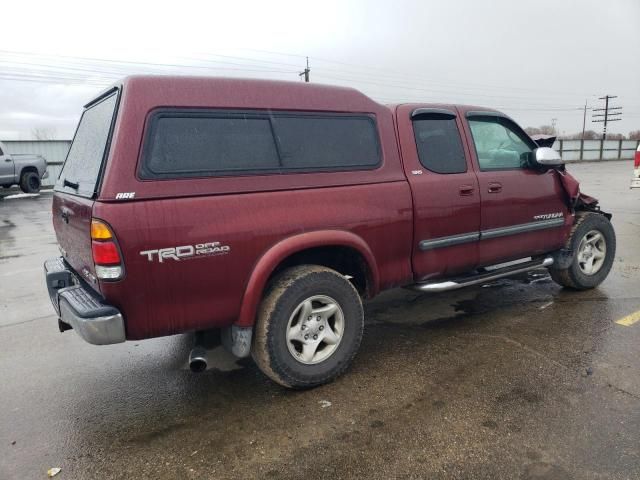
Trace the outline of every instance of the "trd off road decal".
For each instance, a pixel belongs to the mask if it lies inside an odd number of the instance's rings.
[[[155,260],[162,264],[165,260],[173,260],[178,261],[209,256],[224,255],[230,253],[231,249],[229,245],[223,245],[219,242],[209,242],[195,245],[187,245],[150,250],[142,251],[139,254],[147,257],[148,261],[152,262]]]

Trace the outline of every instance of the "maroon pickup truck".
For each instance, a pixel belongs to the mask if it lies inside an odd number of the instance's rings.
[[[46,280],[62,331],[72,328],[90,344],[107,344],[187,332],[220,331],[223,344],[239,357],[252,355],[263,373],[284,386],[302,388],[326,383],[345,371],[356,353],[363,333],[362,300],[396,286],[431,292],[455,289],[546,266],[559,284],[576,290],[595,287],[606,278],[615,256],[615,235],[607,214],[600,211],[596,200],[581,193],[554,150],[539,146],[507,115],[485,108],[455,105],[409,104],[384,107],[354,89],[289,82],[211,78],[138,76],[128,78],[87,104],[54,191],[53,221],[62,256],[45,262]],[[206,369],[206,356],[198,342],[189,359],[193,370]]]

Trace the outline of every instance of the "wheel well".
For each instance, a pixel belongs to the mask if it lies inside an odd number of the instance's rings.
[[[347,275],[351,277],[351,282],[362,297],[368,297],[371,291],[372,283],[371,273],[368,265],[362,254],[354,248],[342,246],[324,246],[304,250],[291,255],[282,261],[271,274],[269,281],[275,276],[283,270],[294,266],[307,264],[320,265],[330,268],[346,276]]]
[[[21,180],[23,175],[28,172],[33,172],[37,174],[39,174],[37,168],[32,166],[26,166],[28,167],[23,167],[20,173],[19,179]]]
[[[576,213],[583,212],[588,213],[588,212],[602,215],[608,219],[609,220],[611,220],[612,216],[612,214],[607,212],[602,211],[598,205],[591,206],[589,205],[578,205],[575,210],[576,210]]]

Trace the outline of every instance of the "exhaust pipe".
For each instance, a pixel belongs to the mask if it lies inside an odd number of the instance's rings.
[[[190,352],[189,361],[189,366],[191,371],[195,373],[199,373],[205,371],[207,367],[207,352],[205,348],[200,345],[196,345]]]
[[[191,371],[195,373],[199,373],[205,371],[207,367],[207,352],[204,347],[205,335],[205,331],[196,331],[194,341],[194,346],[191,351],[189,357],[189,366]]]

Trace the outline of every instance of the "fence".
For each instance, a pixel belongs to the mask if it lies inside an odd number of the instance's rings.
[[[636,149],[640,144],[640,140],[557,140],[552,147],[560,153],[562,159],[566,162],[629,159],[633,159]]]
[[[633,159],[636,149],[640,144],[640,140],[557,140],[553,146],[561,155],[566,162]],[[72,141],[64,140],[34,140],[30,141],[3,141],[9,153],[19,154],[26,153],[42,155],[47,160],[49,176],[43,180],[43,185],[52,186],[56,181]]]

